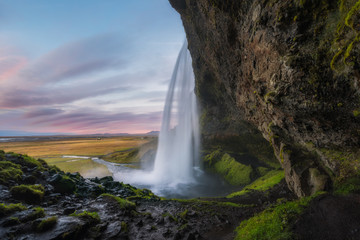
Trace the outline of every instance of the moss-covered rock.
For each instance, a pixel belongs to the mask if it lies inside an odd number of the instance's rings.
[[[28,208],[26,207],[20,203],[14,204],[8,204],[0,203],[0,217],[12,214],[12,213],[25,210]]]
[[[75,212],[75,213],[70,214],[70,216],[78,217],[86,221],[90,224],[96,224],[100,222],[101,220],[97,212],[92,212],[84,211],[80,213]]]
[[[255,171],[253,170],[252,166],[242,164],[238,162],[232,157],[229,154],[221,152],[220,150],[217,150],[204,157],[204,160],[208,168],[224,177],[225,180],[230,184],[236,186],[243,186],[249,184],[253,179],[255,175]]]
[[[10,192],[14,198],[24,202],[31,203],[39,203],[43,200],[44,192],[44,187],[41,185],[25,185],[21,185],[12,187],[10,190]]]
[[[131,201],[124,199],[114,195],[105,193],[106,194],[101,194],[101,197],[103,197],[111,200],[117,203],[120,209],[128,210],[132,210],[135,209],[136,206],[135,203],[131,202]]]
[[[37,223],[36,230],[36,231],[41,232],[47,231],[48,230],[54,227],[56,224],[58,220],[59,219],[55,216],[53,216],[42,220],[38,225]]]
[[[76,185],[74,181],[69,176],[62,174],[56,174],[52,176],[52,177],[49,181],[50,184],[54,186],[55,191],[61,193],[73,193],[76,189]]]
[[[22,179],[21,178],[23,174],[22,170],[21,169],[21,165],[12,163],[13,162],[7,161],[0,161],[0,184],[4,184],[5,185],[9,184],[9,180],[13,180],[13,181],[17,182]]]
[[[238,192],[235,192],[227,196],[229,198],[240,196],[252,191],[265,191],[269,189],[279,183],[283,178],[284,180],[284,171],[282,170],[274,170],[269,172],[263,176],[255,180],[255,181],[248,185],[243,188],[244,189]]]
[[[293,239],[293,234],[291,231],[291,227],[295,222],[298,216],[304,211],[311,201],[315,196],[303,198],[299,200],[281,203],[273,207],[271,207],[249,219],[242,222],[236,230],[237,234],[235,240],[271,239]]]

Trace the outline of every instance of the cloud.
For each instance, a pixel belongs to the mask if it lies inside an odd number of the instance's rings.
[[[64,111],[57,109],[39,109],[27,113],[23,115],[23,118],[27,118],[33,126],[44,126],[54,128],[61,128],[68,132],[102,132],[100,131],[113,132],[136,131],[158,129],[161,121],[161,112],[153,112],[138,114],[130,112],[121,112],[115,113],[107,111],[100,111],[102,110],[95,111],[92,109],[78,109],[75,111]]]
[[[61,46],[45,55],[40,58],[23,71],[21,72],[20,77],[25,79],[41,83],[57,82],[67,80],[72,78],[91,74],[95,72],[122,67],[127,63],[122,57],[129,46],[116,35],[105,34],[89,38],[80,41],[74,42]]]
[[[0,63],[0,80],[0,108],[17,108],[42,105],[70,103],[81,99],[109,94],[116,92],[120,93],[130,89],[129,84],[123,84],[120,76],[110,77],[99,77],[107,71],[115,71],[126,68],[126,63],[124,54],[128,51],[128,46],[116,35],[106,34],[108,35],[101,35],[64,45],[39,58],[31,63],[28,63],[24,57],[14,57],[10,56],[1,58]]]
[[[33,118],[45,116],[49,116],[49,115],[53,116],[64,112],[64,110],[60,109],[46,108],[42,108],[44,109],[37,109],[32,111],[28,111],[28,112],[24,114],[24,118]]]
[[[3,80],[9,79],[10,78],[19,72],[20,69],[26,65],[27,61],[28,60],[24,57],[20,56],[8,56],[0,58],[0,81]]]

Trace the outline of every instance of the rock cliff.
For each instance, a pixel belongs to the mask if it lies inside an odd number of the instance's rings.
[[[180,13],[187,36],[196,78],[196,89],[202,105],[202,117],[203,133],[206,138],[222,135],[241,136],[244,132],[255,131],[248,123],[261,132],[264,138],[269,141],[279,162],[285,170],[285,178],[290,189],[298,196],[310,195],[319,190],[328,189],[359,174],[360,160],[360,33],[360,1],[355,0],[343,1],[298,0],[290,1],[268,0],[169,0],[173,7]]]

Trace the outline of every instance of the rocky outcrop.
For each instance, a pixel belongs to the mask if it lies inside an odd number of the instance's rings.
[[[120,239],[233,239],[235,229],[239,222],[252,216],[266,207],[277,202],[277,199],[294,199],[293,194],[287,190],[284,182],[277,183],[273,188],[262,191],[252,191],[246,195],[229,198],[178,200],[174,199],[170,200],[157,197],[149,190],[136,188],[130,185],[115,181],[110,177],[86,179],[77,173],[65,173],[54,166],[49,166],[41,159],[37,160],[28,156],[14,153],[6,153],[0,149],[0,239]]]
[[[254,0],[235,1],[227,0],[169,0],[173,7],[180,13],[186,32],[196,78],[196,90],[202,104],[203,112],[202,116],[203,132],[206,137],[222,134],[240,136],[249,129],[248,122],[255,126],[271,144],[275,154],[285,171],[286,180],[290,189],[300,196],[309,195],[321,189],[331,188],[333,182],[340,182],[347,178],[357,175],[360,164],[359,152],[360,144],[360,13],[360,2],[356,0],[344,1],[331,1],[309,0],[304,1]]]

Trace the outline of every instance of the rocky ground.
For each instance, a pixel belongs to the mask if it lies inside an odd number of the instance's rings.
[[[176,199],[162,199],[146,189],[138,189],[129,185],[114,181],[111,177],[86,179],[77,174],[64,173],[54,166],[48,166],[43,160],[36,160],[25,155],[0,152],[0,239],[235,239],[235,230],[241,221],[248,219],[264,210],[295,199],[295,195],[289,191],[284,180],[267,191],[250,191],[246,194],[231,198],[207,198],[186,200]],[[325,239],[319,238],[319,234],[328,234],[326,239],[344,239],[338,236],[351,236],[345,239],[357,239],[360,224],[360,198],[358,194],[346,197],[336,197],[326,194],[315,198],[303,215],[299,216],[296,222],[292,221],[292,228],[300,239]],[[339,223],[341,227],[327,228]]]

